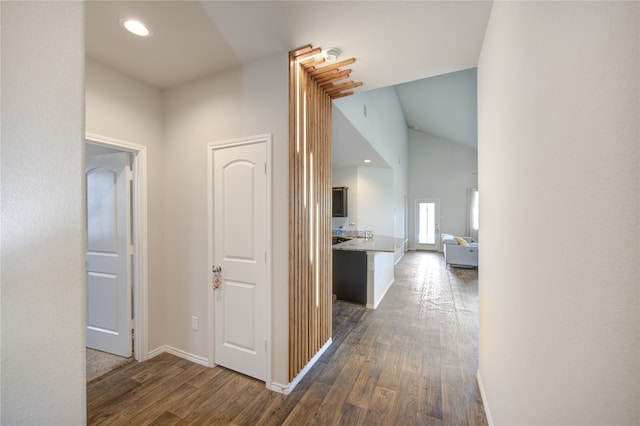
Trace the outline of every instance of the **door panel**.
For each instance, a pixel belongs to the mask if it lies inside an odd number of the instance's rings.
[[[220,284],[214,295],[215,324],[214,351],[215,363],[261,380],[266,380],[266,292],[267,274],[266,255],[267,215],[266,142],[226,147],[214,147],[212,151],[213,161],[213,224],[214,264],[221,267],[221,272],[217,274]]]
[[[91,156],[86,157],[87,205],[87,250],[85,258],[87,269],[87,319],[86,342],[87,347],[130,358],[132,352],[131,329],[131,297],[130,264],[128,255],[130,219],[130,205],[128,173],[129,167],[129,153],[117,153]]]
[[[87,293],[89,306],[87,322],[89,328],[115,334],[118,333],[118,312],[117,293],[118,275],[88,272],[88,289]]]
[[[223,167],[222,175],[223,196],[222,203],[223,215],[221,219],[226,225],[221,228],[224,235],[224,242],[222,246],[225,259],[243,260],[255,262],[255,242],[254,238],[256,222],[255,214],[256,188],[255,164],[248,161],[235,161]]]
[[[255,316],[253,311],[248,312],[242,307],[246,304],[252,306],[255,302],[255,293],[256,286],[252,283],[243,283],[227,280],[225,282],[226,287],[225,292],[226,302],[223,306],[223,321],[224,335],[223,340],[225,344],[237,350],[243,350],[253,354],[257,352],[255,337]]]

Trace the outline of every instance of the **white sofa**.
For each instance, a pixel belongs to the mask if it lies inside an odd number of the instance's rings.
[[[470,268],[478,266],[478,243],[467,237],[462,237],[462,242],[467,241],[468,246],[461,245],[459,241],[455,239],[460,237],[456,237],[450,234],[441,234],[441,236],[446,264],[456,267],[463,267]]]

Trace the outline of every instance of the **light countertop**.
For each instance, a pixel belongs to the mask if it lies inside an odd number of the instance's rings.
[[[394,252],[400,248],[407,240],[400,238],[398,238],[376,235],[371,238],[354,238],[349,241],[337,244],[332,246],[333,250],[361,251],[382,252]]]

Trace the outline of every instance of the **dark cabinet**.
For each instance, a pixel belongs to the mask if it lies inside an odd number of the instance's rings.
[[[366,305],[367,301],[367,253],[363,251],[333,250],[333,292],[338,300],[356,303]]]
[[[332,200],[332,217],[348,217],[348,187],[333,187]]]

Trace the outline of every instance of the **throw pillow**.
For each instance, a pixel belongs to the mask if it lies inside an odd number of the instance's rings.
[[[453,238],[458,242],[459,245],[467,247],[469,246],[468,242],[462,238],[457,236]]]

